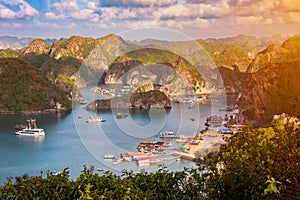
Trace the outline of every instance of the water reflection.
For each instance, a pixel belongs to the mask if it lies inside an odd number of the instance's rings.
[[[31,144],[38,145],[44,142],[45,136],[26,136],[18,135],[16,136],[20,142],[25,143]]]

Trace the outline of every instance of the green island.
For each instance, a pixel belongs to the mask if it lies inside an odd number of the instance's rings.
[[[297,199],[300,194],[300,170],[299,166],[300,148],[300,133],[299,122],[290,120],[286,123],[281,120],[274,120],[270,126],[265,128],[260,128],[246,127],[243,131],[232,136],[227,144],[222,146],[219,152],[214,152],[206,156],[203,163],[199,163],[197,168],[186,169],[178,172],[169,171],[163,167],[156,172],[151,173],[143,171],[136,173],[129,171],[124,171],[120,176],[108,171],[95,174],[93,165],[90,167],[84,166],[80,175],[75,181],[69,178],[71,172],[66,168],[62,173],[55,173],[48,171],[44,174],[42,173],[38,176],[30,176],[26,174],[14,178],[9,176],[6,182],[0,188],[0,198],[3,199]]]

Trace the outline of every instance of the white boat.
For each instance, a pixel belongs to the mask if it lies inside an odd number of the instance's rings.
[[[17,129],[15,133],[16,135],[29,136],[45,136],[45,131],[41,128],[37,128],[36,123],[36,119],[29,119],[31,120],[27,120],[28,124],[29,125],[25,128],[19,129]]]
[[[87,104],[87,100],[83,99],[80,99],[79,103],[83,105],[86,104]]]
[[[160,138],[176,138],[177,136],[175,135],[177,134],[171,131],[165,131],[160,133]]]
[[[31,136],[45,136],[45,134],[44,130],[40,128],[35,128],[37,129],[25,129],[15,132],[16,135]]]
[[[104,159],[115,159],[115,155],[113,154],[108,154],[110,153],[104,155]]]
[[[99,116],[101,117],[95,117],[91,116],[93,117],[89,117],[86,122],[89,123],[98,123],[106,121],[102,118],[104,117]]]

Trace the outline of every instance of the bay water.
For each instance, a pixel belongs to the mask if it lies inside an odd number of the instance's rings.
[[[58,113],[33,116],[7,115],[0,115],[0,184],[6,182],[9,176],[20,176],[26,173],[30,175],[45,175],[47,170],[54,172],[58,172],[67,167],[70,169],[71,178],[75,179],[79,176],[84,165],[98,167],[120,174],[122,169],[137,171],[144,169],[150,171],[156,171],[160,166],[156,164],[148,166],[140,167],[134,162],[123,162],[115,165],[111,160],[104,160],[103,156],[108,153],[112,153],[118,155],[123,152],[137,151],[136,146],[143,141],[159,141],[159,132],[164,130],[173,131],[179,134],[191,136],[204,128],[205,118],[212,114],[218,114],[219,110],[218,106],[194,104],[192,108],[186,104],[172,104],[172,109],[166,111],[162,109],[140,110],[141,109],[128,110],[129,117],[117,119],[115,113],[109,110],[100,112],[88,111],[84,109],[85,105],[80,105],[71,112],[67,113]],[[14,125],[24,123],[30,117],[36,118],[38,127],[43,128],[46,133],[46,137],[32,137],[18,136],[14,134]],[[164,164],[170,170],[181,170],[185,167],[196,167],[193,162],[182,160],[179,163],[173,160]],[[99,124],[86,123],[87,118],[91,116],[102,116],[106,121]],[[89,102],[97,97],[88,89],[83,91],[84,96]]]

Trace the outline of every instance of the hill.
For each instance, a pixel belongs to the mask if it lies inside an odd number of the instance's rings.
[[[269,46],[264,50],[258,53],[257,55],[249,66],[247,70],[248,73],[252,73],[256,72],[265,67],[268,66],[273,63],[291,62],[296,61],[300,61],[300,35],[296,36],[293,36],[288,39],[280,46],[277,44],[273,44]]]
[[[241,114],[247,119],[259,126],[265,125],[271,122],[274,114],[286,113],[292,116],[300,116],[300,83],[299,79],[300,73],[300,61],[295,62],[285,62],[269,64],[257,72],[250,75],[245,81],[243,85],[243,94],[240,100],[239,105]]]
[[[15,112],[28,111],[41,111],[55,108],[56,103],[60,103],[65,108],[71,108],[71,103],[67,96],[65,92],[58,88],[48,80],[46,76],[34,66],[27,62],[14,58],[0,58],[0,94],[1,92],[0,101],[0,111],[3,112],[11,111]]]

